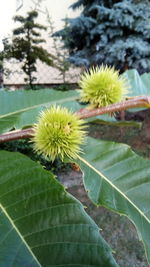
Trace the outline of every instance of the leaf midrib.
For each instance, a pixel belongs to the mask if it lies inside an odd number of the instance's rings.
[[[81,161],[93,170],[100,176],[109,184],[120,194],[136,209],[140,214],[143,218],[144,217],[147,222],[150,223],[150,221],[142,211],[127,197],[119,188],[115,185],[104,175],[93,166],[86,160],[83,158],[79,156],[78,155],[78,159]]]
[[[69,102],[73,100],[76,100],[77,99],[77,95],[76,97],[72,97],[65,99],[66,98],[62,99],[53,101],[46,102],[41,104],[39,104],[29,107],[17,110],[18,111],[11,112],[0,116],[0,119],[4,119],[3,118],[18,114],[24,112],[26,112],[33,109],[44,106],[50,104],[58,103]]]

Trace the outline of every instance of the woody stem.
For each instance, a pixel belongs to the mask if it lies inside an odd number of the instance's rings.
[[[130,108],[141,107],[146,107],[146,108],[150,107],[150,97],[148,96],[139,96],[141,97],[137,97],[131,98],[125,101],[110,105],[105,107],[93,109],[82,109],[75,113],[80,117],[78,118],[84,119],[108,113],[109,114],[119,111],[126,110]],[[33,136],[33,128],[27,128],[27,129],[15,131],[13,131],[0,135],[0,143],[14,140],[30,138]]]

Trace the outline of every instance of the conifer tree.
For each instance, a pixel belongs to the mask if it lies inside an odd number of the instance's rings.
[[[135,68],[141,73],[146,71],[150,71],[150,16],[150,2],[147,0],[121,0],[123,1],[115,0],[77,0],[71,7],[72,9],[83,8],[80,16],[69,20],[69,26],[54,34],[61,37],[64,42],[66,48],[68,48],[71,62],[77,65],[84,65],[87,67],[95,65],[107,64],[111,66],[113,65],[122,72],[126,70],[126,69]]]
[[[14,28],[12,43],[10,43],[6,37],[4,44],[3,58],[9,59],[12,58],[16,59],[18,61],[23,63],[22,68],[22,69],[27,76],[29,78],[25,78],[25,79],[29,84],[32,89],[33,87],[33,82],[36,78],[33,75],[34,71],[35,73],[37,69],[36,67],[36,63],[37,59],[47,64],[48,65],[53,66],[53,60],[54,56],[41,46],[38,45],[46,41],[45,40],[41,38],[41,34],[40,31],[43,30],[47,30],[45,29],[47,28],[42,25],[35,22],[35,20],[38,16],[38,12],[36,11],[29,11],[25,17],[21,16],[15,16],[14,19],[15,22],[20,22],[21,26],[15,29]]]

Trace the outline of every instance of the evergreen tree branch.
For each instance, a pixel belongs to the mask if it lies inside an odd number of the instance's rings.
[[[106,65],[113,66],[122,73],[128,69],[137,69],[140,74],[150,71],[150,52],[149,48],[150,32],[148,27],[150,19],[150,1],[146,0],[127,1],[125,0],[105,0],[101,1],[93,0],[79,0],[70,6],[74,10],[80,8],[82,8],[80,15],[76,17],[68,19],[67,25],[63,26],[62,29],[52,34],[57,38],[61,38],[64,43],[64,47],[69,51],[69,61],[77,66],[84,66],[87,68],[97,65],[99,66],[103,64]]]
[[[13,30],[14,38],[12,39],[12,43],[11,43],[7,40],[5,41],[4,46],[4,50],[2,55],[4,59],[9,59],[14,58],[18,61],[23,63],[22,69],[23,71],[27,76],[28,77],[23,79],[29,84],[31,89],[34,89],[33,83],[36,79],[36,77],[34,77],[34,72],[38,71],[37,70],[36,65],[37,67],[37,61],[38,59],[43,62],[50,66],[58,68],[57,65],[55,66],[55,62],[52,62],[57,58],[52,55],[45,49],[41,46],[39,46],[39,44],[45,42],[45,39],[41,38],[41,30],[45,30],[48,29],[44,26],[40,24],[35,22],[35,20],[38,16],[38,12],[34,10],[33,11],[27,12],[27,14],[25,17],[21,16],[15,16],[13,21],[21,23],[21,26]]]

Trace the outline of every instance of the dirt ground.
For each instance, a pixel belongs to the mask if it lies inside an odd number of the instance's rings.
[[[143,244],[139,241],[136,230],[133,224],[124,216],[120,216],[102,207],[95,207],[88,198],[83,186],[81,176],[83,175],[79,172],[73,171],[68,171],[68,173],[59,173],[59,180],[68,188],[67,191],[69,192],[82,202],[82,204],[86,207],[86,211],[93,219],[97,224],[101,230],[101,234],[108,243],[112,249],[114,257],[120,267],[148,267],[147,261],[145,255]]]

